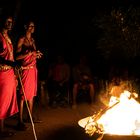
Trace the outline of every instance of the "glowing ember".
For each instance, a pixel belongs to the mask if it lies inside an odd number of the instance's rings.
[[[123,135],[140,135],[140,105],[135,99],[137,96],[137,94],[133,93],[133,94],[128,91],[124,91],[120,96],[120,98],[115,97],[113,96],[110,98],[109,107],[108,107],[104,110],[101,111],[97,114],[80,120],[78,123],[81,127],[85,128],[86,133],[87,133],[92,136],[95,133],[104,134]]]

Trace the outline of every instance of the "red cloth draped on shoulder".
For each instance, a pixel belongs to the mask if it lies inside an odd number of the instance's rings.
[[[37,87],[37,71],[36,64],[36,60],[35,56],[31,55],[26,56],[22,61],[21,59],[21,63],[23,67],[22,73],[21,74],[22,82],[24,89],[24,93],[26,97],[27,100],[31,100],[35,95],[36,97]],[[21,93],[23,93],[23,89],[21,87],[20,92]],[[28,50],[28,47],[32,47],[33,46],[28,46],[27,48]],[[24,99],[24,96],[22,96],[22,99]]]
[[[13,68],[6,70],[0,70],[0,119],[4,119],[12,115],[13,115],[18,112],[17,100],[16,95],[16,82]],[[9,44],[2,35],[0,32],[0,42],[2,42],[3,46],[3,48],[0,48],[0,57],[2,57],[6,60],[9,60],[14,61],[13,57],[13,53],[10,52],[13,52],[13,48],[12,44]],[[0,65],[2,65],[1,63]]]

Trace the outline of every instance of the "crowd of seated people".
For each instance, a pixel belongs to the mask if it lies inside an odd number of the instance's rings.
[[[78,60],[80,60],[76,64],[71,66],[67,61],[66,63],[65,57],[61,55],[58,55],[55,60],[57,60],[55,62],[50,64],[48,70],[47,84],[46,85],[48,89],[49,103],[50,106],[57,106],[62,105],[67,103],[74,109],[77,107],[80,102],[84,100],[85,101],[92,105],[95,103],[95,94],[96,90],[95,85],[94,76],[87,57],[86,55],[81,55]],[[132,91],[132,86],[129,78],[130,78],[128,74],[129,74],[126,68],[118,68],[115,67],[111,68],[109,72],[109,76],[107,80],[107,87],[105,92],[109,91],[110,95],[108,94],[107,93],[108,98],[112,95],[122,92],[120,88],[119,87],[121,81],[121,86],[123,85],[124,88],[129,90]]]
[[[98,90],[97,92],[96,81],[94,81],[94,77],[93,72],[90,66],[87,56],[83,55],[82,55],[78,58],[79,62],[74,65],[71,65],[68,63],[63,55],[58,55],[55,60],[54,63],[50,63],[49,67],[48,68],[48,75],[46,79],[46,83],[45,86],[47,86],[48,98],[48,102],[50,106],[55,107],[61,106],[61,107],[66,104],[73,108],[74,110],[79,105],[82,100],[83,103],[83,101],[92,105],[94,105],[96,100],[95,101],[95,95],[96,99],[101,97],[99,92],[103,90],[101,88],[98,93]],[[105,104],[110,101],[109,100],[110,97],[113,96],[119,97],[123,90],[128,90],[133,92],[134,85],[131,80],[130,78],[131,78],[130,74],[127,68],[115,67],[113,65],[108,73],[108,79],[106,79],[105,83],[105,87],[106,87],[104,92],[105,93],[101,94]],[[103,94],[108,93],[104,96]],[[99,101],[102,102],[102,100]],[[95,94],[96,91],[96,95]]]
[[[63,103],[70,103],[72,104],[72,108],[76,108],[78,101],[82,100],[81,99],[79,95],[80,95],[80,93],[86,94],[89,102],[90,103],[92,104],[94,101],[94,84],[92,72],[89,66],[88,67],[88,62],[86,56],[81,56],[79,59],[79,63],[74,66],[70,66],[65,60],[64,56],[60,55],[58,55],[55,62],[50,64],[49,68],[48,69],[47,86],[49,94],[49,105],[54,107],[61,105],[63,105]]]

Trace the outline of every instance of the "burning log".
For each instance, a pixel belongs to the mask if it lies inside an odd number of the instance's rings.
[[[86,125],[85,126],[86,133],[90,135],[91,137],[94,133],[103,134],[104,130],[102,125],[97,123],[97,119],[98,121],[102,115],[107,111],[115,106],[120,102],[118,100],[116,103],[111,106],[107,107],[104,109],[99,111],[99,113],[96,113],[98,114],[91,116],[93,117],[89,117],[89,120],[88,120]]]
[[[99,113],[95,114],[92,116],[82,119],[78,122],[81,127],[85,128],[85,133],[89,134],[90,136],[94,135],[99,135],[99,139],[97,140],[101,140],[103,138],[104,134],[119,135],[127,135],[125,136],[131,135],[135,136],[139,135],[140,137],[140,104],[135,99],[138,97],[136,93],[131,93],[128,91],[124,91],[120,96],[120,98],[112,96],[109,103],[109,107],[105,107],[105,108],[99,111]]]

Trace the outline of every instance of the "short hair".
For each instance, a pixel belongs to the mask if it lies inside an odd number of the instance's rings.
[[[24,20],[24,28],[26,29],[30,24],[32,21],[35,25],[35,21],[33,17],[29,17],[25,19]]]
[[[5,25],[5,23],[8,18],[12,18],[13,20],[13,16],[9,14],[4,14],[0,15],[0,31]]]

